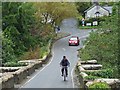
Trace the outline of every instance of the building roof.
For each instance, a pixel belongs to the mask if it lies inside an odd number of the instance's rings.
[[[97,5],[92,5],[91,7],[84,11],[85,12],[89,11],[91,9],[95,6]]]
[[[112,13],[112,6],[104,6],[102,7],[106,9],[110,12],[108,13]]]
[[[112,13],[112,6],[105,6],[95,5],[95,4],[91,6],[91,7],[84,11],[85,13],[91,9],[96,6],[98,6],[106,10],[110,13]]]

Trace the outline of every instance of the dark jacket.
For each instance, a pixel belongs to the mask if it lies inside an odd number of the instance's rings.
[[[69,61],[67,59],[65,60],[63,59],[60,63],[60,65],[65,66],[66,66],[70,65]]]

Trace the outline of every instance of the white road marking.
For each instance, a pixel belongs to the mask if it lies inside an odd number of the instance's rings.
[[[73,73],[76,66],[76,64],[71,71],[71,75],[73,88],[75,88],[75,87],[74,84],[75,86],[74,82],[74,78]]]
[[[29,82],[33,79],[39,74],[47,67],[50,65],[53,60],[54,54],[54,52],[51,53],[53,53],[52,56],[51,61],[44,67],[35,75],[23,85],[19,88],[22,88],[23,87]]]
[[[72,84],[72,85],[74,89],[74,84],[73,73],[74,67],[71,71],[71,72]]]

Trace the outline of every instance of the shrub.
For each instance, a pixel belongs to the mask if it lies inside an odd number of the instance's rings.
[[[46,55],[48,54],[48,46],[43,46],[40,50],[40,58],[42,58]]]
[[[10,40],[4,37],[0,34],[0,38],[2,39],[2,44],[1,48],[2,50],[1,51],[2,55],[1,59],[2,57],[2,63],[4,63],[12,61],[17,61],[17,57],[15,56],[14,49],[13,50],[14,43]]]
[[[12,62],[8,62],[3,65],[6,67],[17,67],[22,66],[26,66],[26,64],[24,63]]]
[[[92,83],[94,84],[90,85],[88,90],[111,90],[109,85],[107,83],[103,82],[95,82],[97,83]]]
[[[88,54],[88,50],[84,49],[80,49],[79,51],[79,55],[81,58],[81,60],[88,60],[92,59],[89,53]]]
[[[35,59],[39,59],[40,57],[40,47],[38,45],[34,50],[30,49],[29,51],[24,53],[24,55],[23,55],[18,59],[22,60],[26,60]]]
[[[95,76],[103,78],[113,78],[113,70],[111,69],[105,69],[105,70],[93,72],[86,72],[88,75]]]
[[[100,77],[90,75],[88,76],[86,76],[85,79],[90,80],[94,80]]]

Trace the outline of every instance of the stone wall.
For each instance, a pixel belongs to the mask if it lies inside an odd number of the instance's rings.
[[[98,64],[96,60],[90,60],[88,61],[79,61],[77,64],[78,75],[79,79],[78,77],[80,83],[81,83],[82,86],[80,86],[86,89],[88,89],[89,86],[94,83],[99,82],[106,82],[112,89],[119,88],[120,88],[120,80],[119,79],[109,78],[111,79],[107,78],[104,78],[100,79],[102,78],[98,79],[100,78],[93,80],[86,80],[85,77],[89,75],[85,72],[92,72],[101,71],[102,65]]]
[[[21,68],[20,68],[14,72],[8,73],[5,74],[1,76],[2,80],[1,79],[0,85],[2,85],[2,90],[11,90],[9,89],[13,90],[14,89],[14,85],[17,84],[19,84],[26,79],[27,79],[27,76],[29,76],[34,73],[36,69],[38,69],[42,67],[42,63],[43,64],[48,61],[51,55],[48,55],[47,57],[41,60],[37,60],[34,62],[35,61],[30,61],[34,63],[29,63],[28,65]]]
[[[0,83],[2,86],[2,88],[7,88],[5,87],[10,88],[14,88],[14,76],[12,74],[8,74],[2,77],[2,81]]]

